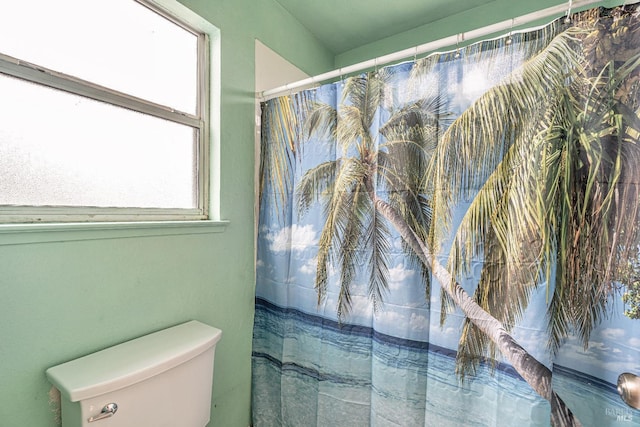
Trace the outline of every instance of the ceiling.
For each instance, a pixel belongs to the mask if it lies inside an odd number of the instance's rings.
[[[493,1],[492,0],[339,0],[275,0],[309,30],[330,50],[336,55],[367,44],[438,20]]]

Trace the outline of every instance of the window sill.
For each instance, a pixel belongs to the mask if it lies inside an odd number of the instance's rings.
[[[112,239],[139,237],[182,235],[220,233],[225,231],[229,221],[216,221],[205,220],[201,221],[161,221],[127,222],[72,223],[20,224],[6,224],[0,225],[0,246],[41,243]]]

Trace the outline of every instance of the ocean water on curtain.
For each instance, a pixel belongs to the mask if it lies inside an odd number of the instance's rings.
[[[476,377],[461,386],[455,374],[455,356],[452,351],[426,343],[400,339],[377,333],[368,327],[345,325],[341,326],[331,321],[295,310],[278,307],[260,299],[256,308],[256,332],[254,338],[253,371],[260,381],[254,381],[255,406],[260,410],[253,415],[257,426],[325,426],[340,427],[377,426],[435,426],[439,427],[482,426],[536,426],[545,427],[549,425],[549,404],[537,395],[520,377],[504,366],[493,373],[486,367],[481,368]],[[614,385],[585,374],[559,366],[554,369],[555,389],[576,413],[580,414],[585,427],[625,427],[640,426],[640,416],[621,401]]]

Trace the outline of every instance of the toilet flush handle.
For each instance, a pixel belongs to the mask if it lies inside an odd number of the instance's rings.
[[[115,403],[109,403],[102,408],[101,413],[95,416],[90,417],[87,422],[92,422],[108,418],[114,415],[118,408],[117,404]]]

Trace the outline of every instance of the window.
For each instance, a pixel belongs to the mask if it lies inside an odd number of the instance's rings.
[[[22,222],[109,221],[207,219],[209,178],[209,89],[208,38],[154,3],[141,0],[21,0],[4,7],[0,19],[0,222]]]

